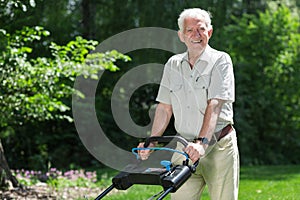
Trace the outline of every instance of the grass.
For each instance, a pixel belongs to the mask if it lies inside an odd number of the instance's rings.
[[[300,195],[300,166],[262,166],[258,167],[243,167],[241,170],[241,177],[239,199],[256,200],[294,200],[299,199]]]
[[[252,166],[250,167],[242,167],[240,177],[239,200],[296,200],[300,198],[300,166]],[[163,189],[159,186],[139,185],[135,185],[125,191],[118,191],[116,190],[102,199],[109,200],[126,200],[130,199],[141,200],[145,200]],[[203,195],[202,200],[210,200],[206,189]],[[164,199],[166,200],[170,200],[170,194]]]
[[[295,200],[300,199],[300,166],[286,165],[288,166],[261,166],[241,167],[239,195],[239,200]],[[47,185],[58,190],[62,190],[63,188],[78,187],[93,188],[99,192],[111,185],[111,180],[118,172],[111,169],[98,169],[100,170],[90,172],[82,170],[72,170],[64,172],[64,173],[56,169],[50,169],[49,172],[45,173],[21,170],[14,171],[14,173],[20,182],[25,185],[33,185],[40,181],[47,183]],[[158,186],[144,185],[134,185],[126,191],[119,191],[115,189],[108,194],[103,200],[126,200],[130,199],[139,200],[144,200],[149,199],[152,195],[156,194],[162,190],[162,187]],[[201,200],[209,200],[207,189],[205,189]],[[89,199],[95,199],[97,194],[90,194]],[[170,200],[170,194],[164,199],[166,200]],[[81,200],[79,197],[74,200]]]

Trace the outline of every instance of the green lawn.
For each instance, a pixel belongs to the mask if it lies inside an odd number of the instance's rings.
[[[292,200],[296,200],[300,199],[300,166],[261,166],[259,167],[243,167],[241,170],[241,179],[240,186],[239,199],[244,200]]]
[[[300,166],[253,166],[249,167],[242,167],[241,172],[239,196],[239,200],[296,200],[300,199]],[[139,200],[146,200],[163,189],[159,186],[135,185],[125,191],[118,191],[115,189],[108,195],[102,200],[126,200],[130,199]],[[210,200],[207,191],[205,190],[202,200]],[[169,194],[165,199],[170,200]]]

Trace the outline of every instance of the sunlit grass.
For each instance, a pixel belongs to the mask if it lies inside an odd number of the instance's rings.
[[[256,200],[298,200],[300,196],[300,166],[260,166],[258,167],[255,166],[251,167],[243,167],[241,170],[241,175],[240,192],[239,199]]]
[[[254,166],[250,167],[241,167],[241,174],[239,196],[239,200],[295,200],[299,199],[300,195],[300,166]],[[140,185],[135,185],[125,191],[119,191],[115,190],[112,194],[107,195],[104,199],[111,200],[126,200],[130,199],[141,200],[145,200],[162,190],[162,188],[158,186]],[[201,200],[210,200],[206,189]],[[164,199],[170,200],[170,194]]]

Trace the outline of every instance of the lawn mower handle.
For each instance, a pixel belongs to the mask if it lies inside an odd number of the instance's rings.
[[[180,136],[154,136],[152,137],[147,137],[144,144],[144,147],[148,147],[151,142],[170,143],[168,142],[175,141],[182,143],[184,146],[185,148],[188,144],[188,141],[184,138]]]
[[[118,173],[112,180],[113,184],[99,195],[95,200],[99,200],[109,193],[114,188],[121,190],[125,190],[135,184],[140,184],[161,185],[164,189],[163,194],[162,192],[156,200],[161,200],[165,197],[171,192],[176,192],[181,186],[196,170],[197,165],[200,163],[198,159],[193,165],[188,165],[189,159],[187,154],[186,160],[180,165],[173,166],[171,170],[157,171],[147,172],[147,170],[143,169],[140,171],[126,172],[126,171]],[[144,144],[144,148],[148,148],[148,147],[151,142],[155,142],[168,143],[172,141],[183,143],[184,147],[188,146],[188,141],[180,136],[163,136],[161,137],[147,137]],[[171,150],[168,148],[160,148],[160,150],[167,150],[165,149]],[[157,195],[154,195],[152,199]]]
[[[188,141],[184,138],[181,136],[154,136],[150,137],[147,137],[145,141],[144,146],[145,148],[148,147],[151,142],[170,143],[168,142],[175,141],[182,143],[184,146],[185,148],[188,144]],[[199,160],[198,160],[191,166],[190,167],[193,174],[195,172],[198,165],[199,164]],[[186,165],[188,165],[188,158],[186,161]]]

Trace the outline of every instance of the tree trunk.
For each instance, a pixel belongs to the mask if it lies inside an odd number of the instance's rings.
[[[84,38],[89,39],[91,38],[90,27],[91,29],[90,24],[90,0],[82,0],[81,6],[82,12],[82,20],[83,32],[83,36]]]
[[[4,153],[4,151],[1,140],[0,138],[0,188],[7,187],[9,185],[9,181],[11,183],[13,187],[16,187],[20,185],[15,177],[16,176],[13,176],[9,167],[6,159]]]

